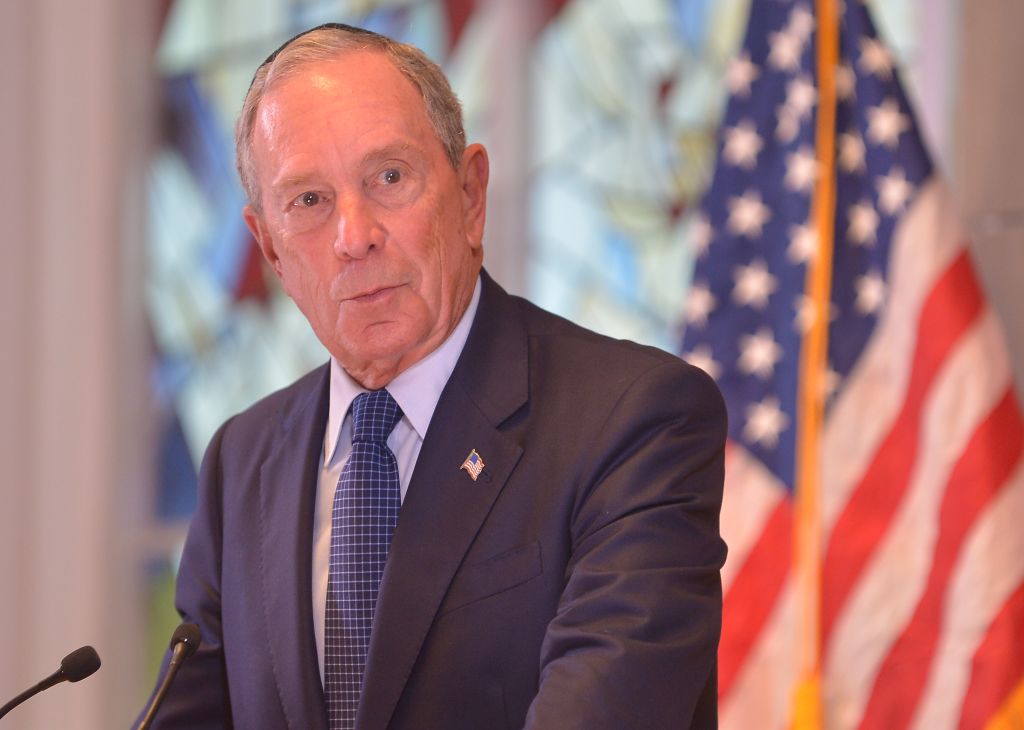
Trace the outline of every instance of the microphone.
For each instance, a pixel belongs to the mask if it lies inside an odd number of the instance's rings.
[[[29,689],[20,694],[0,708],[0,718],[22,703],[36,694],[54,685],[64,681],[77,682],[89,676],[99,669],[101,662],[96,650],[91,646],[83,646],[64,657],[58,670]]]
[[[194,623],[181,623],[172,634],[170,645],[172,654],[167,671],[157,691],[152,698],[144,716],[136,730],[147,730],[155,718],[157,710],[162,703],[181,664],[197,650],[200,644],[201,637],[199,627]]]

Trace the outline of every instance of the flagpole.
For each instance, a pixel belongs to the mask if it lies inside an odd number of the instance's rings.
[[[793,722],[794,730],[819,730],[823,725],[821,685],[821,658],[822,652],[821,619],[823,552],[820,505],[822,466],[820,462],[825,399],[835,210],[836,76],[839,54],[839,21],[835,0],[815,0],[817,24],[816,60],[818,96],[815,143],[818,173],[812,209],[818,252],[809,262],[806,287],[815,315],[803,341],[801,352],[797,460],[795,557],[801,618],[800,653],[800,680],[795,692]]]

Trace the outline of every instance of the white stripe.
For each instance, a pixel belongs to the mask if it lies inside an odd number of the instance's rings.
[[[798,679],[797,652],[793,650],[797,643],[798,631],[796,591],[793,580],[789,579],[784,586],[775,607],[758,637],[726,701],[720,709],[720,727],[724,730],[783,730],[788,727],[791,715],[793,691]]]
[[[1007,599],[1024,581],[1024,532],[1020,525],[1024,509],[1024,457],[1007,483],[978,519],[965,545],[952,576],[945,607],[944,627],[932,672],[912,727],[916,730],[939,730],[956,727],[964,697],[969,684],[972,657],[985,636],[992,621]]]
[[[843,608],[826,652],[825,672],[831,728],[855,727],[864,712],[879,666],[911,618],[927,582],[936,541],[942,498],[950,475],[977,428],[1001,398],[1011,378],[1007,359],[992,356],[999,349],[1001,335],[995,315],[989,309],[958,343],[938,373],[923,410],[921,440],[905,498]]]
[[[843,385],[828,416],[823,435],[823,488],[821,496],[824,532],[828,534],[858,481],[901,409],[905,396],[917,335],[917,325],[921,307],[937,281],[964,246],[965,238],[954,212],[955,208],[944,184],[937,179],[923,185],[915,202],[896,228],[891,249],[887,304],[885,310],[860,360]]]
[[[726,476],[721,515],[721,533],[728,546],[728,557],[722,572],[723,591],[727,592],[736,576],[765,527],[768,519],[781,501],[787,498],[784,487],[764,466],[761,461],[753,457],[741,446],[731,444],[726,455]]]

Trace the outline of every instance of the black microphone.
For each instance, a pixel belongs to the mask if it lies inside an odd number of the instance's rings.
[[[64,657],[58,670],[29,689],[23,692],[6,704],[0,710],[0,719],[11,710],[36,694],[54,685],[64,681],[77,682],[89,676],[99,669],[101,662],[97,653],[92,646],[83,646]]]
[[[159,707],[162,703],[181,664],[198,649],[201,637],[199,627],[194,623],[182,623],[175,630],[172,636],[170,644],[172,654],[167,671],[144,716],[136,730],[147,730],[153,722]]]

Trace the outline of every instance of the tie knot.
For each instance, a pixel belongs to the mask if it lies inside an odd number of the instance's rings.
[[[352,405],[353,433],[352,442],[366,442],[385,443],[389,435],[402,415],[401,408],[386,389],[362,393],[355,398]]]

